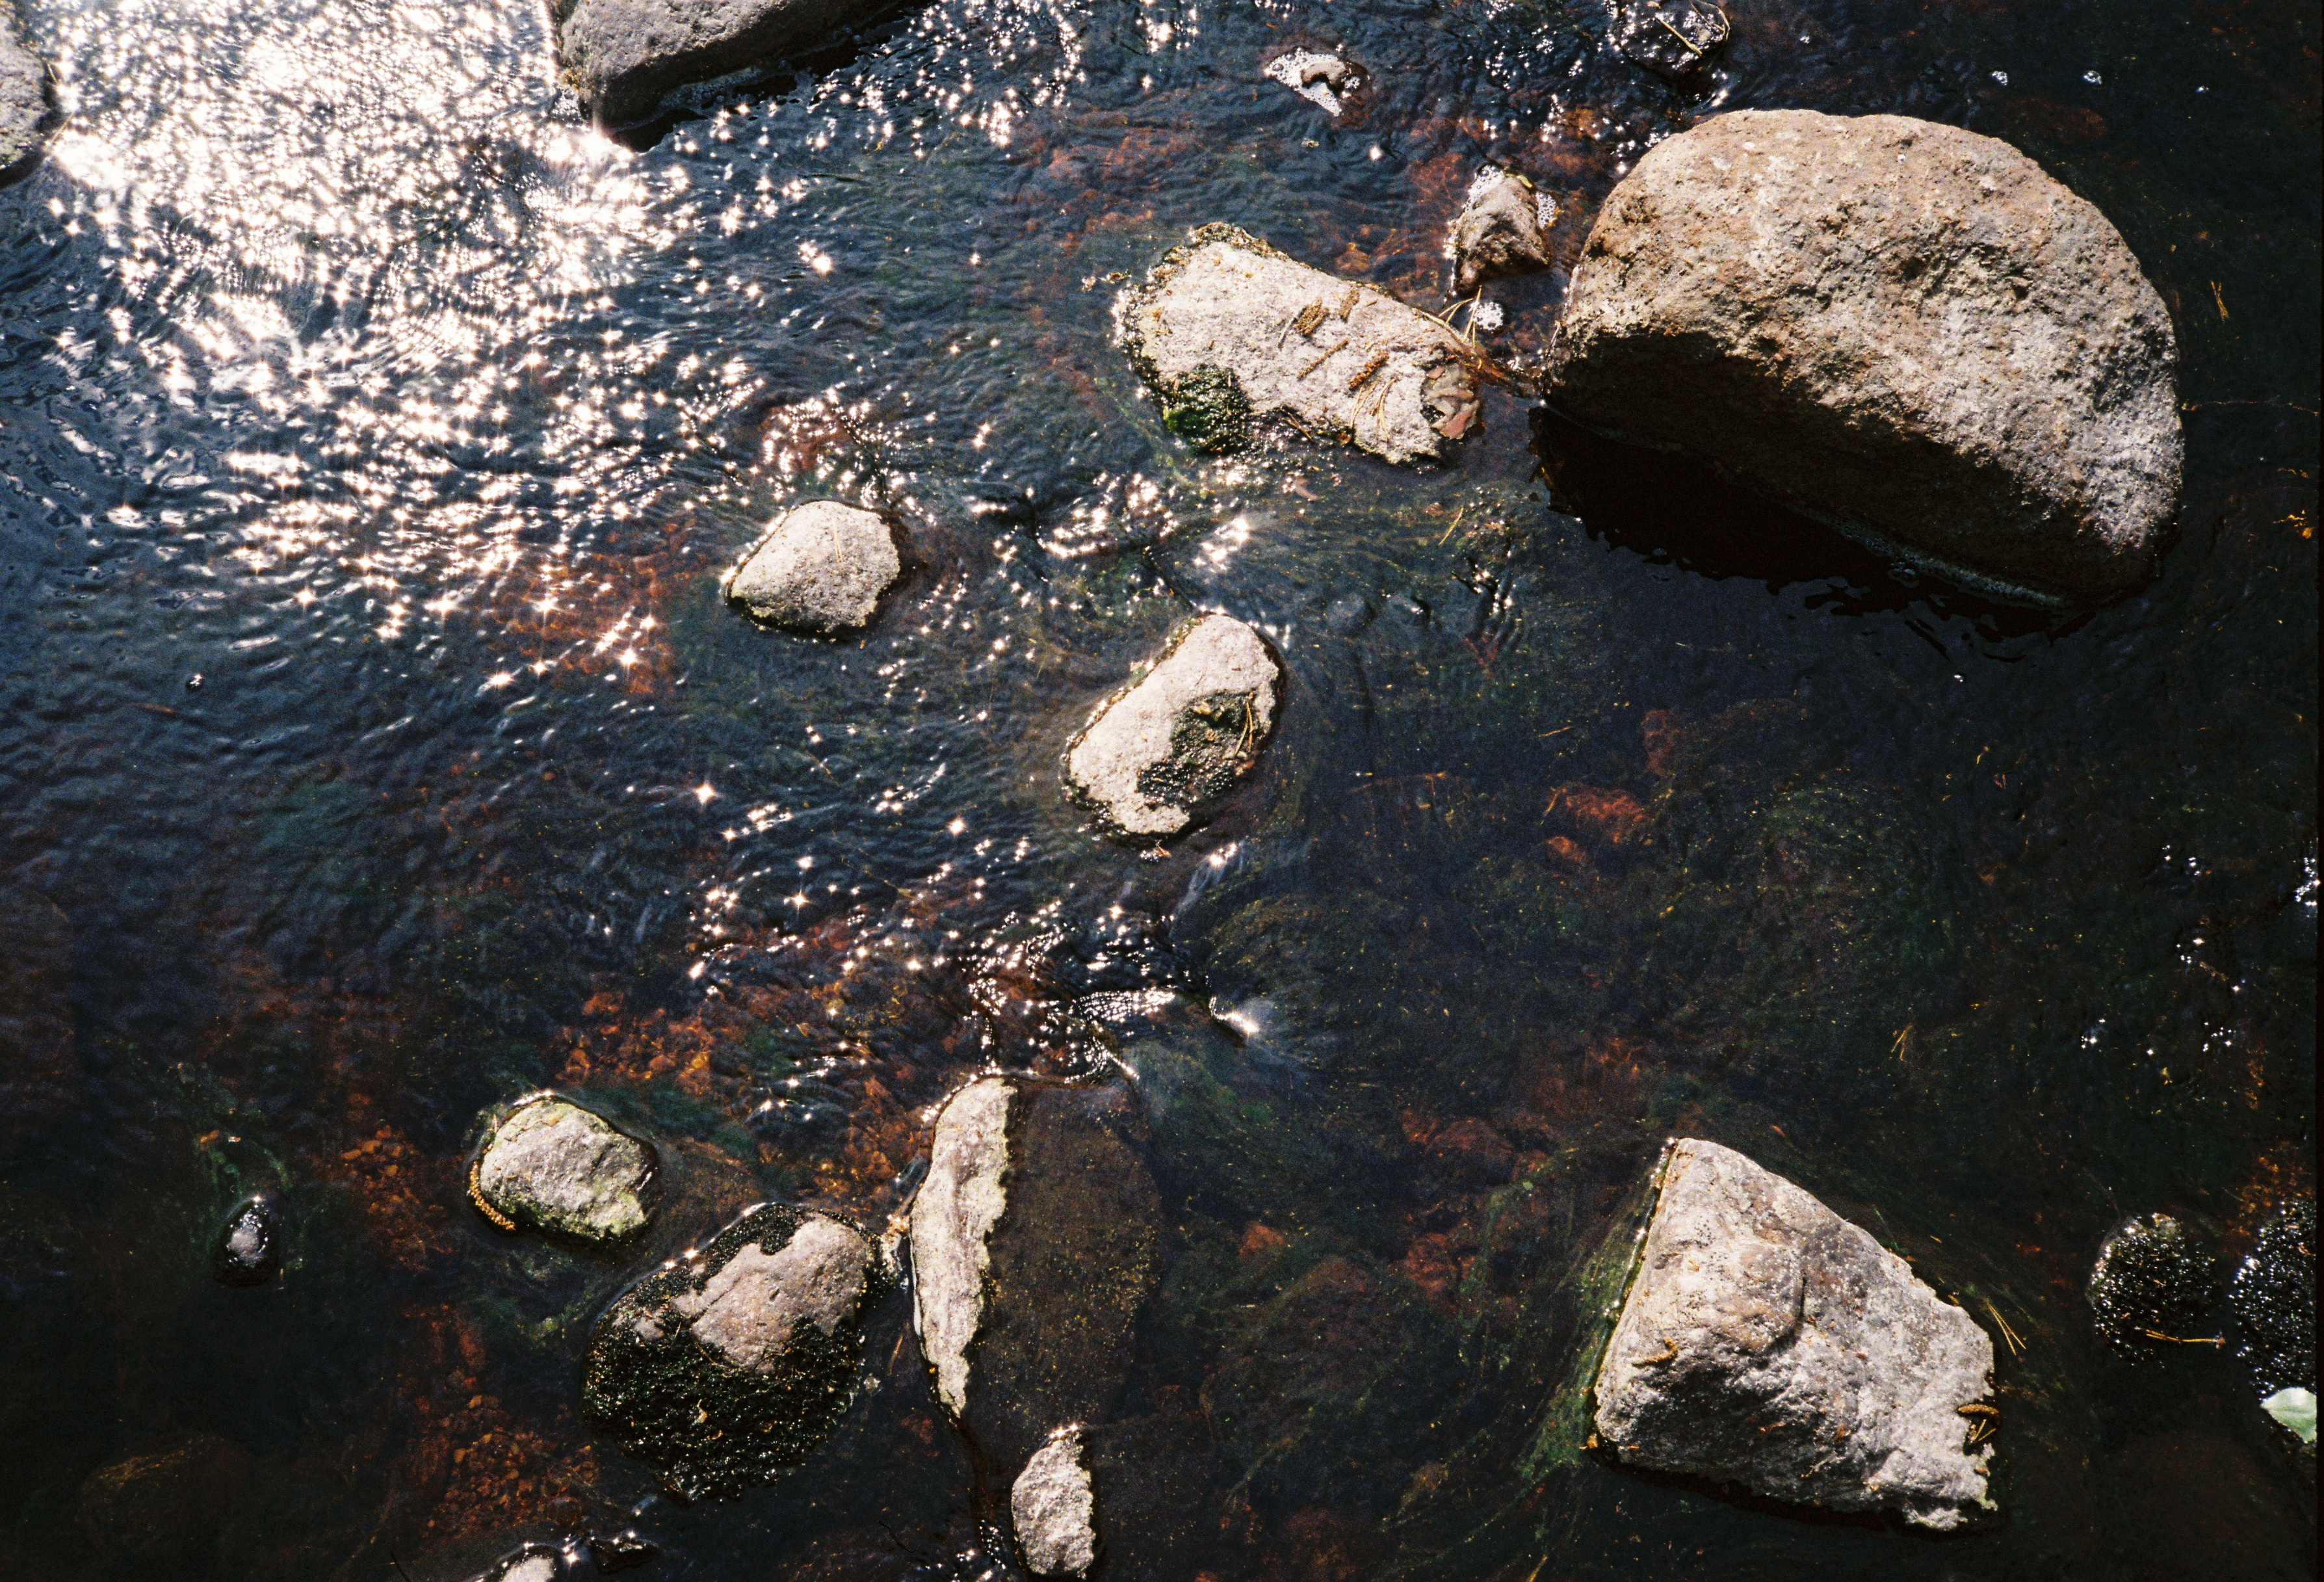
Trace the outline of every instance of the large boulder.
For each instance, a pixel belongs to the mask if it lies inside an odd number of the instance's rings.
[[[2168,312],[2124,241],[2104,217],[2006,143],[1913,118],[1748,111],[1719,116],[1654,148],[1608,197],[1573,275],[1549,363],[1549,400],[1578,422],[1633,444],[1693,455],[1747,486],[1896,555],[2001,593],[2057,600],[2105,599],[2150,578],[2178,505],[2182,447],[2174,390],[2175,343]]]
[[[0,183],[27,173],[39,160],[53,121],[49,68],[33,48],[23,22],[14,5],[0,7]]]
[[[1606,1450],[1635,1467],[1714,1478],[1768,1497],[1849,1513],[1893,1512],[1923,1527],[1950,1531],[1987,1502],[1987,1450],[1968,1445],[1988,1417],[1992,1343],[1964,1310],[1940,1300],[1900,1259],[1795,1185],[1719,1143],[1684,1139],[1671,1144],[1633,1283],[1598,1368],[1594,1429]]]
[[[1281,668],[1256,630],[1228,616],[1198,616],[1176,632],[1161,655],[1142,676],[1105,703],[1066,752],[1065,774],[1073,792],[1098,810],[1110,831],[1134,838],[1163,838],[1186,828],[1200,805],[1218,796],[1254,765],[1277,717]]]
[[[722,592],[755,619],[811,634],[835,635],[866,626],[875,615],[880,599],[902,574],[901,561],[890,527],[876,513],[829,499],[808,502],[785,513],[724,577]]]
[[[1317,437],[1343,437],[1392,462],[1441,458],[1477,421],[1479,356],[1470,344],[1443,324],[1377,288],[1305,266],[1235,227],[1215,224],[1198,228],[1117,302],[1124,348],[1161,400],[1165,421],[1199,449],[1228,449],[1244,441],[1251,418],[1281,413]]]
[[[522,1102],[492,1125],[471,1170],[470,1198],[482,1213],[506,1230],[522,1228],[600,1244],[617,1242],[642,1229],[649,1217],[644,1196],[654,1171],[652,1149],[592,1112],[550,1094]]]
[[[595,121],[613,130],[649,122],[662,109],[666,97],[678,88],[761,67],[788,51],[814,46],[841,28],[862,23],[892,7],[891,0],[551,0],[559,74]]]

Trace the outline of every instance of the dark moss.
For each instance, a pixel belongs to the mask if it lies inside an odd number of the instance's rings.
[[[1163,421],[1168,428],[1198,451],[1215,452],[1238,449],[1250,441],[1251,407],[1234,373],[1216,365],[1201,365],[1180,376],[1163,392]]]
[[[2167,1343],[2151,1338],[2156,1334],[2185,1339],[2200,1324],[2217,1297],[2216,1253],[2205,1238],[2169,1215],[2153,1214],[2131,1218],[2111,1233],[2103,1244],[2089,1279],[2089,1296],[2098,1336],[2120,1356],[2135,1363],[2153,1357]]]
[[[2282,1203],[2261,1229],[2254,1248],[2236,1271],[2230,1288],[2230,1301],[2242,1331],[2240,1352],[2262,1396],[2290,1387],[2314,1388],[2316,1380],[2315,1282],[2313,1250],[2316,1220],[2313,1198],[2294,1198]]]

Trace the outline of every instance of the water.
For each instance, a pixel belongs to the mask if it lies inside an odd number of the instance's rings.
[[[1134,1387],[1139,1408],[1218,1427],[1182,1498],[1210,1577],[2311,1575],[2313,1490],[2268,1436],[2232,1357],[2196,1346],[2133,1374],[2090,1342],[2080,1283],[2107,1226],[2133,1210],[2194,1216],[2236,1246],[2314,1171],[2316,16],[2291,5],[1931,6],[1863,0],[1742,6],[1714,94],[1692,100],[1599,53],[1594,6],[934,4],[628,151],[588,134],[555,95],[543,18],[527,5],[51,4],[32,8],[66,116],[42,170],[0,196],[0,927],[5,932],[0,1555],[28,1577],[459,1577],[576,1518],[609,1531],[635,1505],[665,1551],[646,1577],[973,1577],[1001,1563],[892,1303],[874,1325],[880,1383],[819,1461],[762,1495],[687,1510],[576,1419],[588,1321],[632,1270],[501,1240],[459,1201],[477,1112],[544,1083],[579,1092],[659,1141],[677,1189],[649,1261],[771,1193],[882,1222],[909,1189],[933,1103],[982,1063],[1068,1072],[1118,1058],[1173,1104],[1232,1093],[1237,1125],[1165,1172],[1176,1239]],[[2094,615],[2038,617],[1915,583],[1700,478],[1608,452],[1500,392],[1456,466],[1416,474],[1305,448],[1206,462],[1170,439],[1109,338],[1114,281],[1216,217],[1432,307],[1445,301],[1444,229],[1480,162],[1522,168],[1559,199],[1562,258],[1640,152],[1716,106],[1927,115],[2011,139],[2108,213],[2178,319],[2190,458],[2181,541],[2146,594]],[[2002,1362],[2004,1526],[1954,1543],[1797,1517],[1544,1454],[1536,1429],[1578,1342],[1571,1279],[1672,1131],[1718,1136],[1806,1182],[2026,1342]],[[1287,710],[1259,776],[1208,831],[1147,858],[1092,840],[1054,771],[1086,710],[1193,606],[1259,623],[1289,662]],[[784,503],[824,493],[880,503],[908,528],[917,562],[901,602],[862,643],[814,644],[748,630],[717,605],[714,577]],[[268,1187],[289,1206],[293,1267],[262,1292],[213,1281],[208,1242],[232,1202]],[[1288,47],[1341,49],[1371,75],[1336,121],[1261,73]],[[1497,285],[1512,365],[1538,356],[1563,273]]]

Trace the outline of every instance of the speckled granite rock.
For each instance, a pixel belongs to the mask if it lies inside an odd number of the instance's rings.
[[[1999,592],[2059,600],[2110,598],[2151,577],[2177,509],[2182,448],[2175,396],[2175,341],[2168,314],[2126,245],[2103,216],[2005,143],[1905,117],[1744,111],[1718,116],[1655,147],[1608,197],[1574,273],[1549,362],[1549,400],[1576,421],[1628,442],[1693,455],[1754,490],[1896,554]]]
[[[1800,1189],[1732,1150],[1709,1142],[1683,1139],[1671,1144],[1635,1278],[1596,1375],[1595,1429],[1604,1447],[1629,1466],[1723,1480],[1763,1495],[1851,1513],[1891,1511],[1921,1526],[1950,1531],[1986,1502],[1987,1450],[1965,1448],[1970,1422],[1958,1409],[1981,1402],[1990,1386],[1992,1343],[1964,1310],[1941,1301],[1900,1259]]]
[[[1342,436],[1393,462],[1440,458],[1476,422],[1479,408],[1474,351],[1453,331],[1376,288],[1308,268],[1236,227],[1213,224],[1195,231],[1116,302],[1124,348],[1161,400],[1166,422],[1200,449],[1230,449],[1247,435],[1248,418],[1282,412],[1318,437]]]
[[[47,64],[35,51],[23,21],[14,5],[0,5],[0,183],[27,173],[41,157],[53,117]]]
[[[1027,1569],[1042,1578],[1085,1577],[1097,1559],[1096,1519],[1090,1468],[1086,1463],[1084,1430],[1078,1425],[1059,1429],[1033,1455],[1010,1487],[1011,1517]]]
[[[1554,216],[1554,205],[1520,175],[1489,166],[1474,181],[1452,232],[1456,292],[1466,295],[1484,281],[1546,269],[1553,264],[1544,229]]]
[[[642,1228],[648,1219],[643,1193],[654,1168],[651,1149],[589,1111],[555,1096],[540,1096],[520,1104],[494,1125],[480,1150],[471,1177],[471,1197],[482,1212],[506,1228],[526,1228],[600,1243],[616,1241]]]
[[[551,0],[560,76],[593,118],[608,128],[622,129],[651,120],[673,90],[768,63],[783,53],[820,43],[837,29],[866,22],[892,8],[893,0],[704,0],[684,5],[672,0]]]
[[[725,577],[721,591],[754,618],[803,632],[832,635],[862,628],[874,617],[880,598],[901,574],[901,562],[890,525],[875,513],[832,500],[811,501],[786,512]]]
[[[1134,837],[1166,837],[1188,827],[1199,805],[1221,794],[1255,763],[1275,722],[1280,690],[1280,668],[1256,630],[1228,616],[1201,615],[1178,630],[1159,659],[1134,683],[1107,701],[1066,752],[1065,774],[1071,790],[1098,810],[1111,832]]]

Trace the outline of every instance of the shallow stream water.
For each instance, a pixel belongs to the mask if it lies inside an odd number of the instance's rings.
[[[1216,1455],[1186,1481],[1191,1577],[1255,1578],[2297,1577],[2314,1574],[2314,1497],[2226,1348],[2192,1345],[2132,1370],[2092,1340],[2081,1284],[2107,1228],[2148,1209],[2201,1222],[2232,1252],[2314,1175],[2319,22],[2311,5],[2245,0],[1745,0],[1711,90],[1686,95],[1613,59],[1596,5],[936,0],[626,149],[587,130],[554,88],[545,17],[529,2],[32,0],[63,116],[46,162],[0,201],[0,1576],[455,1580],[578,1523],[649,1530],[653,1578],[947,1578],[1010,1574],[893,1302],[876,1317],[871,1389],[825,1453],[769,1491],[688,1508],[577,1419],[577,1367],[592,1316],[639,1269],[771,1195],[883,1225],[915,1183],[935,1103],[974,1069],[1133,1070],[1160,1106],[1223,1116],[1166,1176],[1172,1271],[1142,1336],[1136,1406],[1207,1423]],[[1452,466],[1405,470],[1289,440],[1211,460],[1168,435],[1111,338],[1114,294],[1197,223],[1228,219],[1305,261],[1443,307],[1446,227],[1480,164],[1513,165],[1554,197],[1569,264],[1602,196],[1647,146],[1722,108],[1922,115],[2010,140],[2109,215],[2175,315],[2189,451],[2181,534],[2152,588],[2094,614],[2029,614],[1915,578],[1684,469],[1611,451],[1502,389]],[[1587,1328],[1570,1283],[1672,1133],[1724,1140],[1808,1186],[2000,1328],[1999,1523],[1951,1541],[1800,1515],[1554,1452],[1541,1426]],[[1088,711],[1193,608],[1255,622],[1286,661],[1287,701],[1258,775],[1197,835],[1142,855],[1095,838],[1056,771]],[[463,1202],[478,1113],[544,1085],[586,1096],[661,1149],[672,1207],[637,1255],[597,1262],[500,1236]],[[869,636],[833,644],[754,630],[720,605],[715,577],[785,504],[825,495],[878,504],[907,530],[911,577]],[[290,1267],[263,1291],[218,1286],[208,1250],[230,1204],[263,1188],[287,1205]],[[1262,74],[1289,47],[1340,49],[1370,77],[1336,118]],[[1563,271],[1490,287],[1508,320],[1487,349],[1521,371],[1545,342]],[[167,1465],[133,1516],[106,1503],[121,1468]]]

